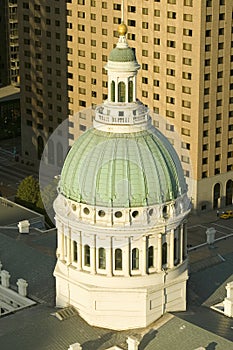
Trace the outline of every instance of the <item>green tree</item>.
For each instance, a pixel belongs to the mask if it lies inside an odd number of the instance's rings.
[[[37,203],[39,196],[40,191],[39,184],[38,180],[36,179],[31,175],[22,180],[18,187],[17,191],[16,196],[18,199],[26,202],[31,203],[34,205]]]

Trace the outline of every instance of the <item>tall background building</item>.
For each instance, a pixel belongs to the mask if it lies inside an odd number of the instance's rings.
[[[128,43],[135,49],[141,68],[138,77],[138,98],[155,113],[154,120],[155,126],[160,127],[160,119],[157,115],[163,116],[168,137],[179,153],[189,186],[194,208],[198,210],[206,210],[232,204],[233,184],[233,82],[232,21],[233,5],[231,1],[222,0],[210,1],[176,0],[138,1],[132,0],[124,1],[123,8],[121,0],[113,1],[82,0],[54,1],[48,4],[44,1],[29,0],[20,3],[21,17],[20,31],[22,106],[24,115],[22,127],[24,131],[23,144],[23,157],[40,158],[42,146],[59,121],[69,117],[69,135],[71,143],[91,125],[92,113],[84,113],[85,108],[94,107],[107,97],[107,76],[104,67],[109,52],[116,41],[118,24],[121,22],[122,12],[128,28]]]
[[[1,44],[0,63],[0,87],[12,84],[13,85],[19,85],[19,55],[18,28],[17,5],[17,0],[2,0],[1,4],[0,15],[0,40]]]
[[[67,85],[67,79],[68,75],[67,68],[66,1],[51,1],[51,2],[35,0],[20,1],[18,5],[19,19],[20,64],[22,135],[22,157],[28,162],[32,163],[37,167],[46,143],[49,137],[57,127],[68,115],[67,107],[68,95],[68,88],[74,88]],[[62,165],[62,147],[59,143],[56,148],[54,144],[53,157],[60,166]]]

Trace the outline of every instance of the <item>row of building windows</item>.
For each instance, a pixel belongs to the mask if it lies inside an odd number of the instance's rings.
[[[118,248],[114,250],[114,270],[122,270],[124,261],[123,253],[122,249]],[[140,266],[140,254],[138,248],[133,248],[131,252],[131,270],[139,270]],[[106,249],[101,246],[98,250],[98,269],[106,269]],[[150,246],[147,250],[147,268],[151,268],[155,266],[154,257],[154,247]],[[91,263],[91,251],[89,245],[84,245],[84,266],[90,267]],[[166,242],[162,244],[162,265],[167,265],[167,244]],[[73,240],[73,261],[77,263],[78,261],[78,250],[77,243]],[[177,261],[177,240],[178,239],[174,238],[174,260]]]

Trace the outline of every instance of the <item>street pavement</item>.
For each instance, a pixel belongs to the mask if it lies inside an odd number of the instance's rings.
[[[38,178],[38,176],[36,172],[28,166],[25,165],[16,160],[16,156],[20,151],[20,138],[4,140],[0,140],[0,195],[1,195],[10,199],[14,199],[19,183],[27,176],[32,175]]]

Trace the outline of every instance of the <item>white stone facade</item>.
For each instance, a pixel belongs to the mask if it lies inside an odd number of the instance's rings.
[[[145,327],[166,312],[186,309],[187,254],[186,211],[180,212],[177,216],[175,210],[170,210],[171,214],[164,218],[162,207],[129,209],[122,210],[122,219],[114,221],[110,218],[114,217],[114,211],[103,217],[96,215],[104,208],[92,208],[88,206],[74,204],[60,194],[54,203],[58,233],[57,263],[55,271],[57,290],[56,306],[63,307],[70,305],[75,306],[83,318],[90,324],[107,328],[122,329],[141,327]],[[134,219],[131,214],[137,211],[138,215]],[[175,207],[174,202],[171,207]]]

